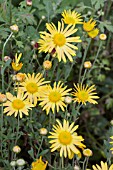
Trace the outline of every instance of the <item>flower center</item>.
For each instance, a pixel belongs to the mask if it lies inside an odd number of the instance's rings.
[[[17,110],[23,109],[25,105],[23,101],[19,99],[15,99],[12,103],[13,108]]]
[[[70,133],[71,132],[63,131],[59,134],[59,139],[60,143],[65,144],[63,145],[67,145],[70,144],[72,140],[72,137]]]
[[[59,92],[55,91],[53,93],[52,91],[49,95],[49,100],[52,102],[56,102],[60,100],[61,98],[61,94]]]
[[[73,17],[69,16],[70,17],[66,17],[65,22],[67,24],[75,24],[75,19]]]
[[[66,39],[64,35],[60,33],[56,33],[53,38],[55,44],[59,46],[63,46],[66,42]]]
[[[78,94],[78,98],[82,101],[87,101],[89,96],[87,91],[82,90],[82,92],[81,90]]]
[[[27,84],[26,88],[28,92],[33,94],[34,93],[38,91],[38,88],[36,83],[32,82],[28,84]]]

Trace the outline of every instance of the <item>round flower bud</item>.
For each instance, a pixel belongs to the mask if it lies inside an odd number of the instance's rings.
[[[113,125],[113,120],[110,121],[111,125]]]
[[[25,79],[25,74],[23,73],[18,73],[16,76],[17,81],[19,82],[23,82]]]
[[[0,103],[3,103],[7,101],[7,98],[5,94],[0,93]]]
[[[13,168],[14,167],[16,166],[16,161],[11,161],[10,164]]]
[[[79,166],[75,165],[74,168],[74,170],[80,170]]]
[[[33,59],[36,59],[37,57],[37,55],[35,54],[33,54]]]
[[[41,136],[42,135],[46,135],[48,132],[46,128],[41,128],[40,131]]]
[[[52,62],[48,60],[47,60],[43,62],[43,66],[45,70],[47,70],[51,69],[52,65]]]
[[[85,63],[84,61],[84,68],[87,68],[88,69],[92,67],[92,65],[90,61],[86,61]]]
[[[28,6],[32,6],[32,0],[27,0],[26,3]]]
[[[11,59],[9,56],[5,56],[4,59],[5,63],[6,62]]]
[[[11,31],[14,31],[12,32],[17,33],[19,30],[18,26],[15,24],[11,26],[10,27]]]
[[[14,153],[20,153],[21,149],[19,146],[14,146],[13,149],[12,149]]]
[[[43,20],[47,17],[44,16],[42,16],[42,20]]]
[[[106,40],[107,37],[106,34],[100,34],[99,36],[100,40]]]
[[[93,154],[92,151],[90,149],[84,149],[83,151],[83,155],[87,157],[93,156],[91,155]]]
[[[33,40],[32,42],[31,40],[31,45],[34,46],[36,42]]]
[[[70,96],[66,96],[65,99],[65,103],[70,104],[72,102],[72,98]]]
[[[14,81],[18,80],[16,79],[16,75],[13,75],[12,78],[13,82]]]
[[[90,11],[88,11],[88,15],[91,15],[93,13]]]
[[[70,113],[68,111],[67,116],[70,117]]]
[[[23,159],[18,159],[16,162],[17,166],[24,166],[25,164],[25,160]]]

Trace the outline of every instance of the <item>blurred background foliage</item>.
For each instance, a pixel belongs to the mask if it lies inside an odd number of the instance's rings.
[[[79,130],[85,139],[85,144],[93,151],[93,155],[89,162],[89,167],[92,164],[100,162],[100,160],[112,159],[112,155],[109,151],[110,146],[109,141],[109,137],[113,135],[113,122],[111,122],[113,118],[113,35],[112,37],[113,29],[113,0],[41,0],[32,0],[32,6],[27,6],[25,0],[0,0],[0,56],[2,53],[3,45],[10,33],[10,26],[16,23],[19,27],[19,32],[13,36],[9,42],[6,46],[5,51],[5,55],[9,56],[13,59],[16,52],[20,53],[21,51],[23,54],[22,59],[24,66],[21,72],[30,73],[36,72],[35,73],[39,72],[43,70],[42,65],[43,61],[49,57],[45,54],[39,54],[38,49],[33,47],[30,42],[34,41],[37,42],[39,38],[39,32],[46,30],[45,24],[48,22],[54,22],[56,25],[58,20],[61,20],[61,13],[66,9],[76,10],[76,11],[81,13],[85,22],[92,16],[97,22],[97,26],[100,30],[100,33],[105,33],[107,36],[107,40],[103,42],[102,47],[100,51],[98,59],[95,64],[95,66],[87,76],[84,83],[92,84],[96,84],[98,94],[100,98],[98,101],[98,105],[94,106],[89,104],[81,108],[79,112],[80,118],[76,121],[81,125]],[[38,107],[33,110],[34,114],[31,121],[30,118],[23,118],[20,123],[21,131],[20,135],[21,137],[19,144],[24,151],[22,155],[27,162],[31,163],[33,159],[37,152],[37,146],[40,146],[41,137],[39,137],[39,133],[38,129],[44,126],[47,127],[48,125],[48,120],[45,114]],[[58,63],[57,59],[54,59],[53,64],[53,69],[45,73],[45,78],[49,80],[55,81],[61,80],[67,83],[69,87],[73,87],[73,82],[76,83],[78,82],[78,78],[79,70],[82,58],[85,50],[88,44],[89,39],[85,37],[82,42],[82,45],[79,44],[76,59],[72,65],[69,61],[66,64],[62,63]],[[7,148],[4,155],[4,159],[5,164],[8,165],[8,161],[10,161],[11,155],[11,150],[13,146],[12,140],[15,139],[14,127],[16,127],[17,122],[16,118],[10,117],[5,117],[4,128],[4,141],[3,148]],[[93,62],[99,46],[99,39],[98,37],[91,41],[90,47],[88,51],[86,59]],[[6,88],[11,91],[13,88],[8,86],[8,83],[12,81],[11,75],[14,74],[11,68],[10,62],[5,64],[5,68],[4,72],[5,76]],[[49,152],[48,147],[46,142],[47,138],[44,138],[43,151],[37,156],[43,155],[47,157],[49,156]],[[69,111],[72,114],[76,114],[74,106],[70,104]],[[79,27],[79,35],[82,35],[83,33],[82,27]],[[58,116],[63,118],[63,114],[59,112]],[[0,61],[0,68],[4,64]],[[83,68],[82,73],[83,75],[84,69]],[[32,122],[27,123],[28,120]],[[27,126],[22,126],[25,124]],[[4,160],[0,160],[1,162]]]

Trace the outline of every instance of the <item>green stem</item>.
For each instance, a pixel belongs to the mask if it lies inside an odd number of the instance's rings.
[[[85,69],[82,79],[81,84],[82,84],[85,78],[87,71],[87,69]]]
[[[18,117],[17,130],[16,136],[15,145],[16,145],[18,140],[19,130],[20,122],[19,115],[18,113]]]
[[[62,169],[64,169],[64,158],[63,154],[61,158],[62,162]]]
[[[39,147],[37,155],[39,155],[40,150],[43,142],[44,137],[42,135],[41,144],[40,142],[40,147]]]
[[[1,110],[1,155],[3,159],[2,146],[2,139],[3,131],[2,133],[3,125],[3,105],[2,103]]]
[[[6,40],[3,46],[2,53],[2,62],[4,66],[4,55],[5,47],[7,43],[11,37],[13,33],[12,31],[11,33],[7,39]],[[6,70],[3,70],[2,75],[2,90],[3,92],[5,88],[4,87],[4,71]],[[3,67],[2,69],[4,69]]]
[[[80,84],[82,70],[83,68],[84,62],[86,58],[89,47],[91,42],[91,37],[88,42],[87,48],[85,49],[84,56],[83,55],[82,63],[80,67],[79,76],[79,81],[78,81]]]
[[[99,47],[95,58],[91,68],[88,72],[87,75],[88,78],[88,76],[93,69],[99,55],[102,45],[102,41],[100,41]]]
[[[89,157],[86,157],[86,161],[85,170],[86,170],[88,165]]]

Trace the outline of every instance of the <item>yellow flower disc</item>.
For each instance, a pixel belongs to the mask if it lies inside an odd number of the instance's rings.
[[[52,91],[49,95],[49,100],[52,102],[56,102],[60,100],[61,98],[61,94],[59,92],[55,91],[53,93]]]
[[[19,99],[15,99],[12,103],[13,108],[19,110],[23,108],[24,108],[25,105],[22,100]]]
[[[66,39],[64,35],[60,33],[56,33],[58,34],[55,34],[53,40],[54,38],[54,43],[59,46],[61,47],[62,46],[66,43]]]
[[[88,96],[89,96],[87,91],[82,90],[82,91],[79,92],[77,97],[83,102],[87,100],[88,100]]]
[[[65,144],[63,145],[67,145],[70,144],[72,140],[72,137],[70,133],[71,132],[63,131],[59,134],[59,137],[60,143]]]
[[[33,94],[34,93],[38,91],[38,89],[37,84],[33,82],[34,83],[30,82],[32,83],[27,84],[26,88],[28,92]]]

